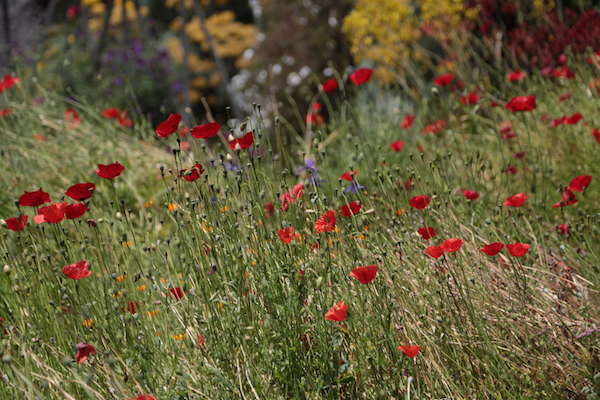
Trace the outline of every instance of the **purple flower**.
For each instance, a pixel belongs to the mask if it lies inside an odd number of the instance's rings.
[[[354,179],[350,184],[345,190],[344,193],[352,193],[357,194],[361,191],[367,188],[366,187],[361,185]]]

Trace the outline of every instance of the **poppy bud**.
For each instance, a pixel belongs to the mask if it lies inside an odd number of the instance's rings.
[[[432,87],[431,93],[432,91],[432,95],[437,96],[439,94],[439,90],[438,89],[434,87],[433,89]]]
[[[233,156],[232,158],[231,154],[228,153],[226,157],[227,161],[231,163],[233,160]]]
[[[7,225],[6,221],[4,219],[0,219],[0,226],[2,227],[6,227]]]
[[[10,275],[11,271],[11,267],[9,265],[5,265],[3,269],[3,270],[6,275]]]
[[[122,220],[122,214],[119,212],[117,212],[116,215],[116,219],[120,221]]]
[[[7,354],[2,357],[2,362],[6,364],[11,364],[12,362],[12,357],[8,354]]]
[[[228,137],[228,141],[230,142],[234,140],[235,140],[235,138],[231,133]]]

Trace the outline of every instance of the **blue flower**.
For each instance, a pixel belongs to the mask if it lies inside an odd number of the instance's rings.
[[[357,194],[361,191],[367,188],[366,187],[359,184],[356,180],[353,180],[349,186],[345,189],[344,193],[353,193]]]

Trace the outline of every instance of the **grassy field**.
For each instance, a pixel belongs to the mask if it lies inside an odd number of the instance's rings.
[[[0,295],[0,398],[22,399],[132,399],[145,394],[154,399],[595,399],[600,391],[598,288],[600,273],[598,176],[600,172],[599,96],[594,85],[597,66],[569,60],[574,79],[531,76],[500,89],[467,83],[466,92],[455,92],[440,84],[419,104],[410,104],[401,94],[343,80],[340,91],[319,97],[326,123],[298,132],[275,120],[273,132],[267,132],[258,106],[254,118],[234,127],[238,136],[254,131],[248,150],[225,147],[230,131],[224,125],[213,139],[196,139],[181,130],[160,139],[148,122],[135,118],[131,129],[101,114],[111,104],[61,98],[25,79],[3,92],[0,106],[15,109],[0,119],[0,209],[2,217]],[[79,202],[65,194],[73,184],[95,183],[92,197]],[[20,195],[42,188],[53,202],[18,206]],[[514,112],[505,106],[514,96],[536,96],[534,109]],[[119,176],[106,180],[94,171],[116,161],[125,167]],[[87,205],[84,214],[69,220],[62,203]],[[486,255],[484,245],[503,243],[498,255]],[[28,223],[16,230],[19,215],[28,215]],[[522,206],[508,198],[522,193]],[[199,162],[201,171],[186,171]],[[415,114],[411,127],[405,116]]]

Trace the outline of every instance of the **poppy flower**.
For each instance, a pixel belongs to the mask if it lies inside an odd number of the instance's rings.
[[[75,203],[77,204],[67,205],[65,215],[67,219],[74,219],[78,218],[84,214],[87,210],[87,206],[85,204],[81,203]]]
[[[407,179],[404,183],[400,182],[404,188],[407,191],[412,189],[412,185],[413,181],[412,179]]]
[[[78,364],[81,364],[85,362],[90,354],[97,354],[97,350],[91,344],[87,343],[80,343],[75,346],[76,353],[76,360]]]
[[[479,250],[489,256],[494,256],[498,254],[504,247],[504,246],[505,245],[500,242],[495,242],[487,245],[485,245]]]
[[[196,126],[191,133],[192,137],[199,139],[208,139],[213,137],[217,135],[219,131],[220,127],[219,123],[214,122],[203,125]]]
[[[251,132],[249,132],[241,138],[237,139],[235,139],[229,143],[229,147],[233,150],[239,149],[244,150],[242,149],[246,149],[249,147],[254,143],[254,138],[252,130]]]
[[[264,207],[265,213],[267,218],[270,218],[274,213],[274,207],[272,203],[273,202],[268,202]]]
[[[526,153],[525,151],[520,151],[515,153],[515,157],[518,159],[521,159],[525,157]]]
[[[68,128],[73,129],[77,128],[80,124],[81,123],[81,119],[78,114],[73,108],[70,108],[65,111],[64,115],[64,119],[67,124]]]
[[[404,117],[400,124],[400,127],[403,129],[409,129],[413,124],[415,120],[415,115],[414,115],[411,114]]]
[[[563,116],[562,117],[555,119],[548,125],[551,127],[557,127],[565,123],[566,118],[567,117]]]
[[[406,345],[404,346],[399,346],[398,349],[404,353],[404,354],[410,358],[412,358],[416,356],[422,348],[422,346],[410,345]]]
[[[119,109],[115,107],[111,108],[109,108],[102,111],[101,110],[101,115],[108,119],[112,119],[116,118],[121,114]]]
[[[320,87],[320,88],[324,93],[328,94],[338,89],[338,82],[336,78],[330,78],[325,81]]]
[[[424,127],[422,132],[425,134],[434,134],[438,133],[444,128],[445,124],[444,120],[438,120]]]
[[[48,206],[40,208],[38,211],[38,214],[34,220],[38,224],[42,222],[57,223],[61,222],[64,219],[67,207],[67,203],[63,202],[55,203]],[[37,221],[41,220],[41,222]]]
[[[25,191],[25,194],[21,195],[19,199],[19,206],[26,206],[37,207],[45,203],[52,203],[48,193],[44,192],[41,188],[38,191],[30,192]]]
[[[510,165],[504,169],[503,172],[503,173],[511,175],[515,175],[517,171],[516,167],[512,165]]]
[[[505,206],[517,207],[521,207],[524,203],[530,196],[525,194],[526,193],[521,193],[514,195],[507,198],[505,202],[502,204]]]
[[[365,68],[361,68],[356,70],[350,75],[350,80],[357,86],[359,86],[367,82],[371,77],[373,73],[373,69]]]
[[[0,116],[4,117],[5,116],[9,114],[13,111],[14,111],[14,108],[10,108],[2,110],[0,106]]]
[[[570,116],[569,117],[565,117],[565,122],[564,120],[565,125],[574,125],[578,123],[583,117],[583,115],[582,114],[577,112]]]
[[[324,123],[325,121],[324,116],[318,113],[310,113],[305,116],[305,123],[307,124],[309,123],[315,125],[320,125]]]
[[[472,92],[466,96],[462,96],[461,99],[461,103],[464,105],[473,105],[477,103],[480,99],[480,96],[476,93]]]
[[[511,99],[505,106],[506,108],[510,110],[514,113],[517,112],[530,111],[536,108],[536,98],[533,94],[528,96],[518,96]]]
[[[204,336],[203,334],[199,334],[198,343],[202,349],[206,349]]]
[[[83,201],[92,197],[92,196],[95,191],[96,185],[93,183],[79,183],[72,186],[67,190],[65,194],[73,199],[77,201]]]
[[[442,249],[450,253],[458,251],[463,244],[464,243],[462,239],[456,238],[452,238],[450,239],[446,239],[440,246]]]
[[[344,173],[340,176],[340,179],[347,181],[352,181],[353,179],[353,175],[355,176],[357,173],[356,169],[351,171],[348,171]]]
[[[370,266],[365,266],[352,269],[352,270],[349,276],[357,279],[363,284],[367,284],[373,281],[373,280],[377,274],[379,268],[375,265],[368,265]]]
[[[530,245],[529,244],[525,244],[518,242],[514,243],[516,244],[507,244],[506,246],[508,250],[511,255],[517,257],[521,257],[525,255],[528,251],[530,249]]]
[[[575,72],[570,70],[567,66],[561,66],[563,67],[558,67],[551,71],[550,73],[550,77],[553,78],[565,78],[570,80],[570,79],[574,78],[575,74]]]
[[[22,215],[22,216],[10,218],[10,219],[5,220],[6,224],[6,228],[8,229],[16,232],[21,230],[24,229],[25,225],[26,224],[28,220],[28,216],[26,215]]]
[[[582,192],[583,189],[588,187],[592,177],[591,175],[581,175],[574,178],[573,179],[570,183],[568,187],[569,190],[578,192]]]
[[[278,235],[283,243],[288,243],[288,245],[297,234],[295,232],[293,227],[288,226],[284,229],[278,229]]]
[[[576,204],[579,201],[575,199],[575,195],[572,190],[571,190],[567,188],[563,193],[562,196],[561,200],[553,205],[554,208],[557,208],[564,207]]]
[[[344,301],[340,301],[342,302],[339,302],[335,305],[325,314],[325,318],[326,320],[335,321],[341,321],[345,320],[348,308]]]
[[[184,297],[185,293],[180,287],[173,287],[175,288],[170,288],[170,294],[176,299],[174,300],[179,300]]]
[[[5,90],[9,89],[21,80],[17,77],[14,77],[9,74],[6,74],[3,79],[0,83],[0,93]]]
[[[445,251],[441,246],[429,246],[425,251],[425,253],[436,259],[442,256]]]
[[[404,145],[403,141],[399,140],[397,141],[395,141],[390,144],[390,149],[396,152],[398,152],[402,150],[404,146]]]
[[[514,82],[519,81],[525,79],[527,75],[526,74],[525,72],[517,69],[517,70],[514,71],[507,74],[507,78],[509,82]]]
[[[205,172],[205,171],[202,165],[197,163],[191,168],[182,170],[182,174],[178,177],[183,177],[186,181],[191,182],[195,181],[201,177],[199,176]],[[187,172],[190,171],[189,173]]]
[[[142,395],[138,396],[134,399],[129,399],[132,400],[155,400],[157,399],[150,395]],[[203,337],[201,334],[200,336],[203,338]]]
[[[327,210],[315,223],[315,229],[317,233],[321,233],[331,231],[335,229],[336,222],[335,213],[333,210]]]
[[[302,198],[303,188],[303,184],[298,184],[293,187],[290,191],[280,195],[280,199],[282,202],[282,210],[287,211],[289,207],[289,203],[295,203],[297,199]]]
[[[448,74],[444,74],[437,77],[433,80],[434,84],[441,87],[449,85],[453,80],[455,76],[451,73],[446,73]]]
[[[425,240],[427,240],[436,236],[437,232],[436,231],[433,227],[424,227],[419,229],[418,228],[417,233]]]
[[[134,124],[132,119],[130,119],[127,111],[123,111],[118,117],[118,125],[122,127],[128,128],[132,128]]]
[[[600,144],[600,130],[596,128],[592,131],[592,134],[597,142],[598,143]]]
[[[567,92],[563,93],[560,97],[559,95],[558,101],[561,102],[570,98],[571,97],[570,93]]]
[[[424,209],[426,206],[430,204],[430,198],[426,195],[420,195],[414,197],[410,199],[409,204],[409,206],[413,207],[420,210]]]
[[[360,211],[361,207],[361,205],[355,201],[353,201],[349,203],[349,207],[348,205],[343,205],[340,209],[340,211],[343,217],[349,217],[353,215],[355,215]]]
[[[126,308],[130,313],[135,314],[140,307],[140,304],[137,302],[129,301],[131,302],[126,303],[126,307],[119,307],[121,308],[121,312],[124,313]]]
[[[95,171],[98,176],[105,179],[113,179],[121,174],[125,168],[118,162],[108,165],[98,164],[98,169]]]
[[[62,272],[69,278],[73,280],[78,280],[89,277],[93,273],[89,269],[89,264],[86,260],[82,260],[76,263],[70,264],[62,268]]]
[[[177,113],[174,113],[169,116],[167,120],[159,124],[156,130],[157,135],[161,138],[165,138],[172,134],[176,132],[182,119],[181,115]]]
[[[476,191],[467,189],[464,189],[463,192],[463,196],[472,201],[476,200],[480,195]]]
[[[570,234],[571,229],[569,224],[562,224],[557,226],[557,231],[562,235]]]

